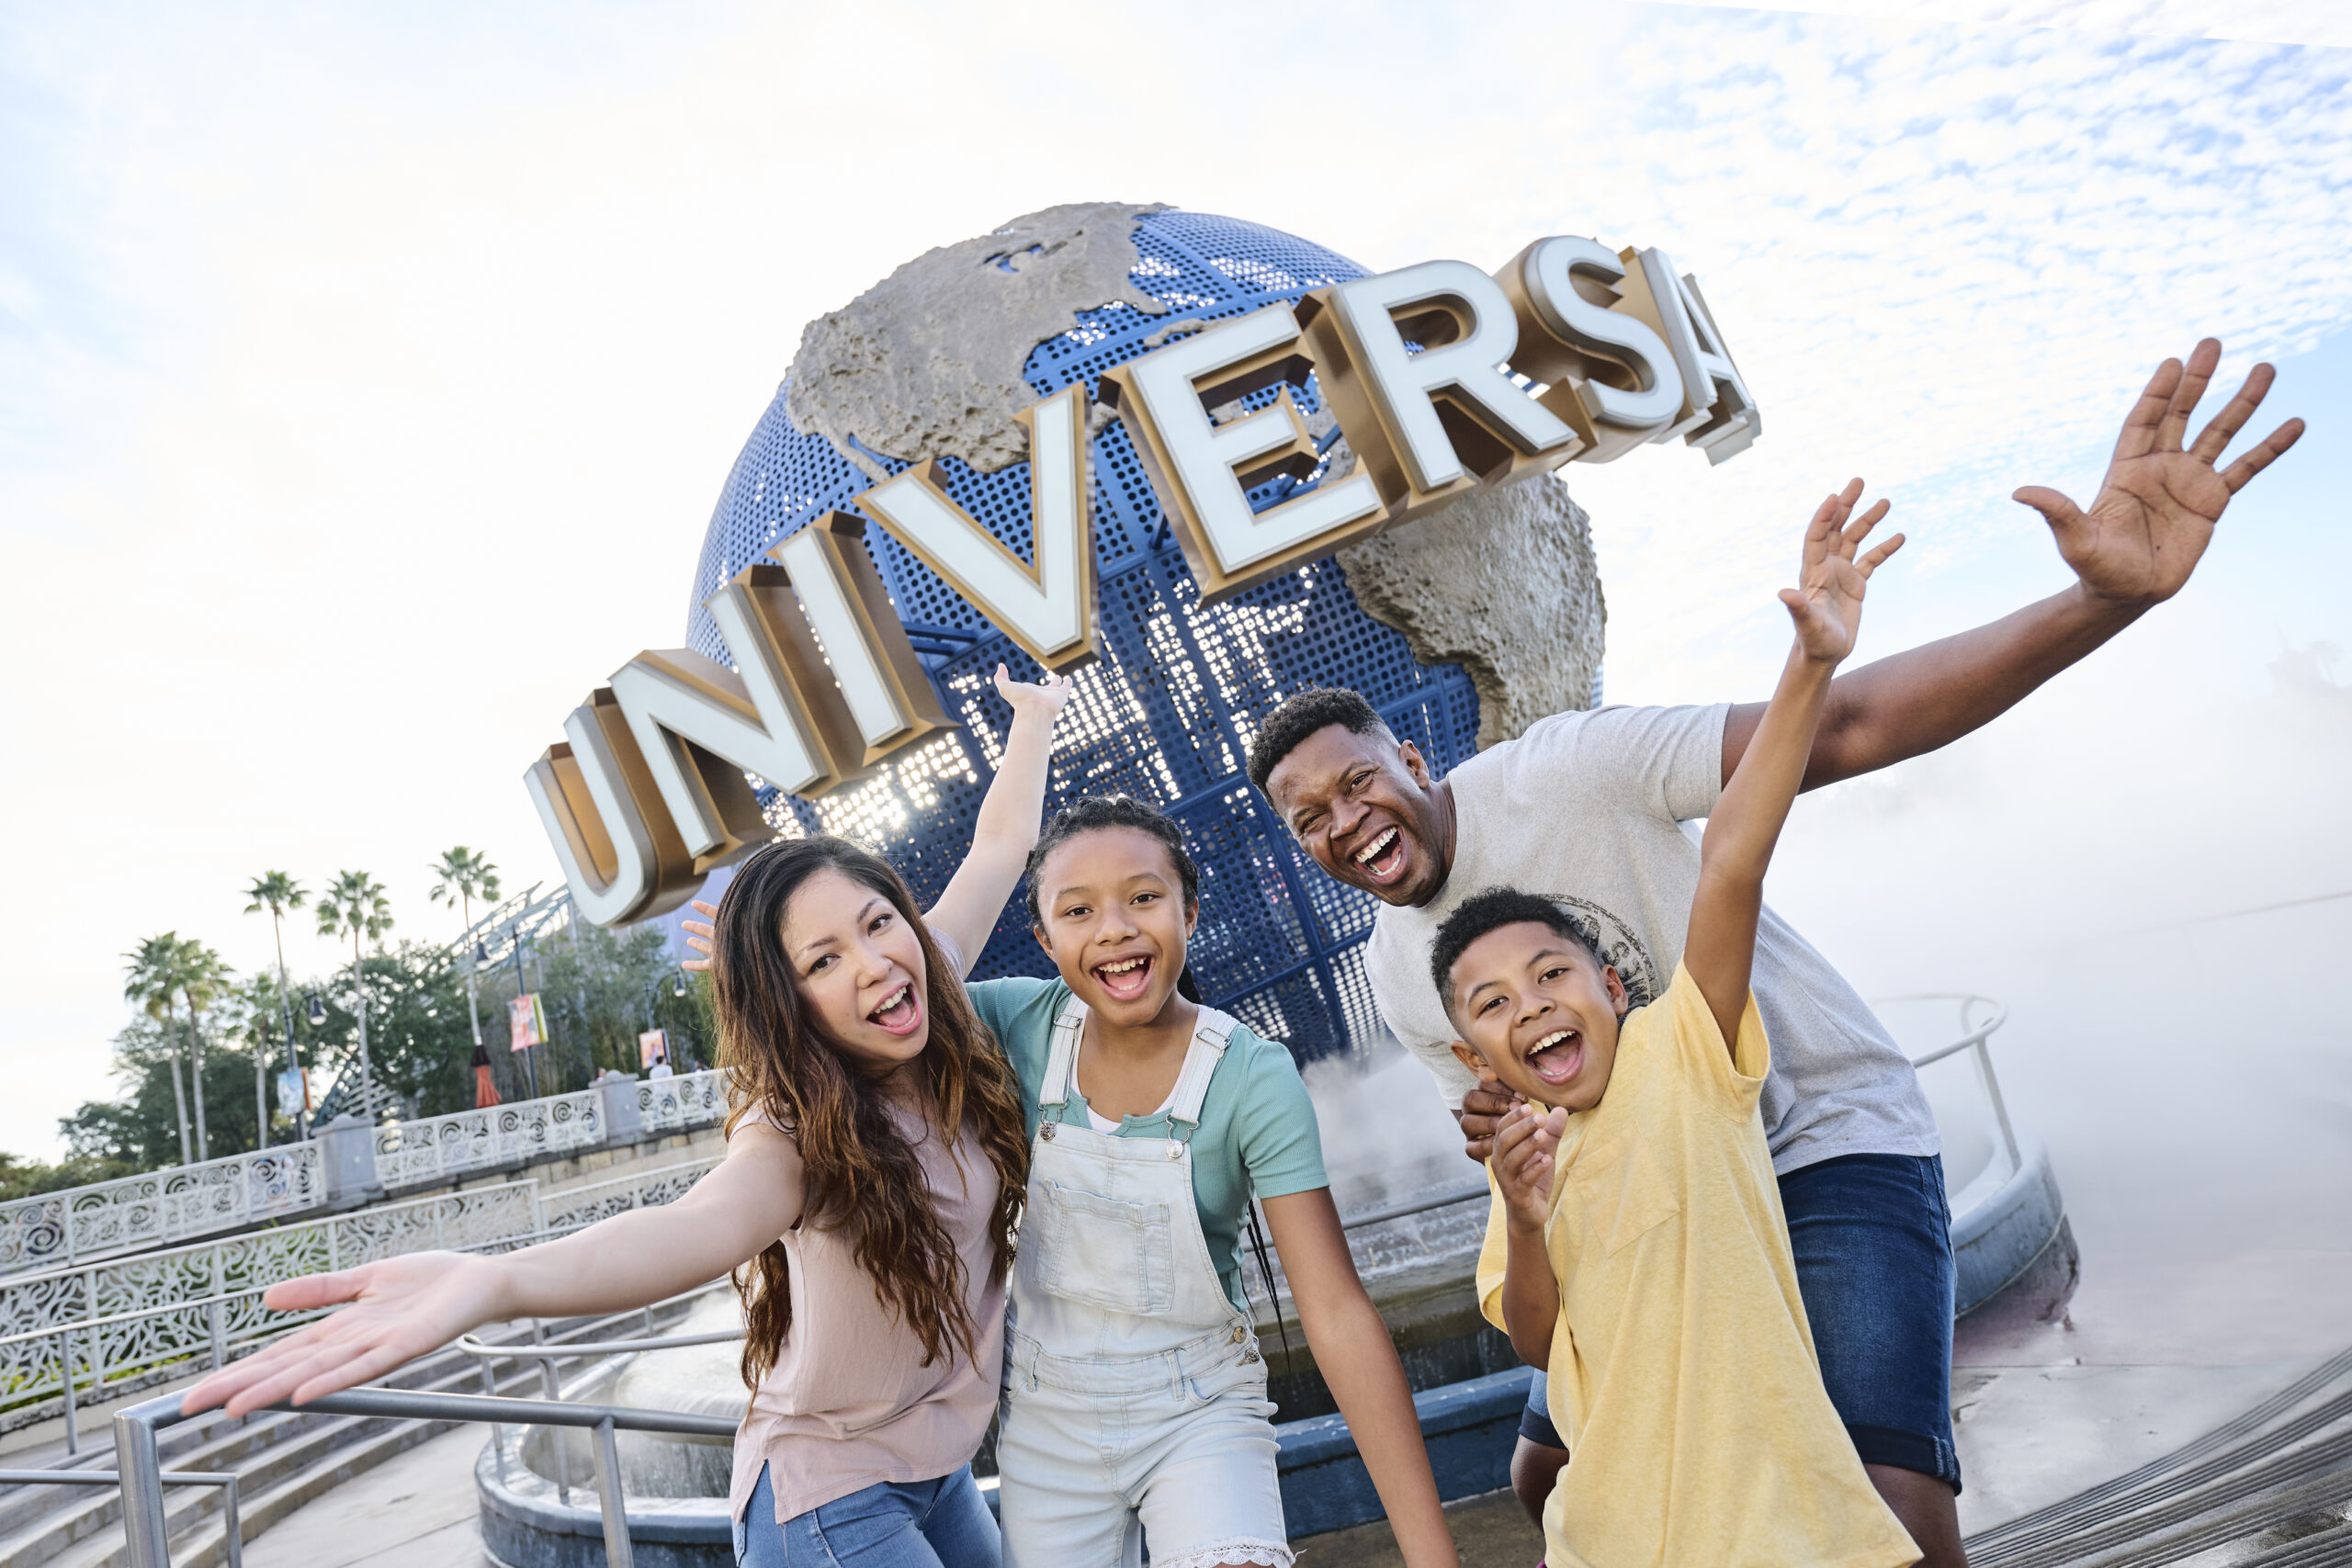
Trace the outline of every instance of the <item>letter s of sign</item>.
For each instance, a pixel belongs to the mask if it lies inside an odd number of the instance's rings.
[[[1705,450],[1712,467],[1747,449],[1760,433],[1760,414],[1700,293],[1695,277],[1676,275],[1669,258],[1657,249],[1628,249],[1620,255],[1627,266],[1621,286],[1624,310],[1647,324],[1671,348],[1682,384],[1683,404],[1673,423],[1652,439],[1683,434],[1687,445]]]
[[[1586,445],[1577,460],[1605,463],[1671,432],[1683,412],[1683,385],[1674,351],[1642,318],[1613,308],[1628,266],[1617,254],[1591,239],[1555,235],[1530,243],[1495,276],[1512,303],[1521,333],[1514,367],[1546,387],[1539,400],[1576,430]]]

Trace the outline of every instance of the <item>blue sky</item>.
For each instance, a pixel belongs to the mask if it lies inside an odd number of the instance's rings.
[[[1276,223],[1382,268],[1442,255],[1495,265],[1547,231],[1661,245],[1701,278],[1766,412],[1766,440],[1723,468],[1664,449],[1569,477],[1593,515],[1611,608],[1610,694],[1644,702],[1760,694],[1783,637],[1772,600],[1813,501],[1855,472],[1895,498],[1915,541],[1875,600],[1865,650],[1885,651],[1997,615],[2066,581],[2018,483],[2052,482],[2087,501],[2114,425],[2154,363],[2211,332],[2281,367],[2275,408],[2309,418],[2313,435],[2237,505],[2191,591],[2111,650],[2099,679],[2167,696],[2144,723],[2194,725],[2201,704],[2266,700],[2280,649],[2351,643],[2346,508],[2352,392],[2352,59],[2324,6],[1853,4],[1805,13],[1633,5],[1402,6],[1252,17],[1248,37],[1171,36],[1163,12],[1104,7],[426,6],[20,7],[0,15],[0,637],[16,742],[0,790],[24,888],[0,926],[0,1068],[22,1088],[0,1110],[0,1148],[48,1151],[56,1116],[106,1087],[106,1040],[123,1021],[117,955],[154,929],[201,934],[243,969],[266,962],[267,932],[236,891],[272,866],[315,883],[358,865],[390,884],[402,935],[450,935],[423,868],[451,842],[486,846],[516,886],[553,874],[518,778],[582,690],[631,649],[675,641],[709,504],[808,321],[918,252],[1060,200],[1153,199]],[[328,949],[290,932],[298,968],[332,964]],[[2332,868],[2278,865],[2280,887]]]

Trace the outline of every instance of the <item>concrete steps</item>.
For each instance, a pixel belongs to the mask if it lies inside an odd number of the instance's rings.
[[[2176,1563],[2203,1568],[2286,1568],[2352,1562],[2352,1350],[2347,1350],[2192,1443],[2121,1476],[1969,1539],[1967,1545],[1974,1568],[2149,1568]]]
[[[227,1471],[239,1475],[242,1534],[249,1541],[278,1519],[348,1479],[447,1429],[449,1425],[271,1411],[236,1419],[215,1412],[165,1429],[158,1438],[165,1471]],[[112,1487],[30,1485],[0,1488],[0,1562],[10,1568],[120,1568],[126,1558],[119,1491]],[[172,1487],[165,1494],[174,1568],[212,1568],[227,1560],[222,1492],[215,1487]],[[383,1382],[381,1386],[433,1392],[484,1393],[481,1360],[452,1349],[418,1359]],[[551,1342],[625,1337],[643,1332],[643,1313],[549,1322],[545,1337]],[[91,1447],[70,1462],[59,1444],[53,1454],[34,1450],[10,1455],[13,1465],[108,1471],[115,1467],[111,1445]],[[544,1392],[537,1367],[529,1361],[493,1362],[501,1394],[536,1398]],[[657,1326],[684,1316],[685,1303],[673,1303],[652,1314]],[[503,1342],[527,1342],[527,1328],[513,1325],[492,1337]]]

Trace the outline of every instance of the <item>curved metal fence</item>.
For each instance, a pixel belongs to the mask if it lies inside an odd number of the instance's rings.
[[[580,1228],[614,1213],[673,1201],[718,1163],[711,1158],[636,1170],[609,1180],[548,1193],[529,1179],[391,1204],[170,1250],[28,1276],[0,1286],[0,1426],[15,1426],[63,1409],[70,1431],[76,1404],[198,1357],[216,1368],[233,1351],[283,1331],[315,1314],[274,1313],[261,1303],[264,1291],[284,1280],[427,1249],[502,1250]]]
[[[151,1251],[319,1210],[329,1201],[322,1139],[53,1192],[0,1205],[0,1276],[17,1275]],[[675,1133],[718,1122],[727,1110],[723,1075],[713,1069],[635,1084],[638,1124],[615,1126],[615,1111],[599,1088],[447,1115],[389,1123],[375,1132],[373,1155],[378,1185],[394,1193],[470,1174],[602,1146],[615,1137]]]
[[[324,1201],[322,1159],[315,1140],[54,1192],[0,1205],[0,1274],[106,1258],[308,1211]]]

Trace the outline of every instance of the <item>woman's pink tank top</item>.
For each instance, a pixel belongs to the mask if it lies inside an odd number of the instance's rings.
[[[968,1128],[952,1151],[918,1116],[893,1108],[891,1113],[914,1146],[941,1218],[962,1260],[978,1359],[969,1361],[952,1349],[930,1366],[922,1365],[922,1343],[881,1301],[843,1236],[806,1224],[785,1235],[792,1298],[792,1325],[777,1360],[752,1398],[735,1448],[729,1512],[739,1517],[767,1465],[779,1522],[879,1482],[914,1482],[944,1476],[970,1460],[995,1408],[1003,1355],[1004,1283],[992,1278],[993,1252],[988,1231],[1000,1184],[982,1147]]]

